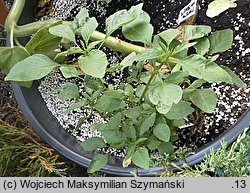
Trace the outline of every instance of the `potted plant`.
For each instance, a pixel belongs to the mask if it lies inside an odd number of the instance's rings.
[[[94,18],[90,16],[85,8],[80,11],[73,22],[49,21],[40,21],[22,26],[17,26],[16,23],[25,4],[24,0],[15,1],[7,21],[6,29],[10,32],[11,48],[6,49],[0,53],[4,58],[5,66],[1,66],[7,75],[6,80],[13,80],[26,87],[31,86],[31,81],[40,79],[50,73],[54,68],[58,68],[65,78],[77,77],[84,82],[85,88],[82,99],[76,85],[71,83],[65,85],[60,90],[59,94],[62,99],[77,98],[77,102],[71,106],[70,110],[87,105],[100,114],[105,122],[93,124],[91,129],[101,131],[102,137],[92,137],[81,143],[67,133],[50,113],[43,101],[37,88],[37,82],[30,88],[21,87],[13,83],[13,88],[18,101],[25,114],[38,133],[48,143],[63,155],[84,166],[90,163],[89,172],[93,172],[101,168],[108,173],[126,176],[135,171],[135,165],[141,168],[137,171],[139,175],[149,175],[153,172],[162,170],[164,167],[150,167],[150,150],[165,154],[172,154],[176,128],[182,126],[184,120],[195,111],[212,112],[216,105],[216,94],[210,89],[201,87],[207,82],[223,82],[235,84],[241,87],[246,86],[228,67],[216,65],[213,55],[227,50],[232,45],[232,30],[227,29],[211,33],[211,27],[202,25],[193,26],[187,25],[184,29],[182,41],[176,39],[180,34],[179,30],[175,29],[166,30],[153,37],[152,27],[149,17],[140,4],[132,7],[128,10],[120,10],[106,19],[106,34],[95,31],[98,24]],[[204,153],[209,152],[211,147],[218,148],[222,139],[227,140],[229,145],[249,124],[249,109],[233,127],[186,159],[187,163],[192,165],[202,160]],[[118,69],[123,70],[127,68],[131,68],[125,82],[118,85],[108,85],[102,80],[106,72],[112,72]],[[108,62],[104,52],[99,49],[104,44],[114,50],[122,52],[125,56],[120,64],[112,67],[108,67]],[[121,159],[101,153],[96,154],[93,150],[103,148],[124,149],[125,157]],[[117,28],[122,28],[124,36],[130,40],[146,44],[148,48],[124,42],[110,36]],[[15,37],[24,36],[35,33],[24,48],[21,44],[15,48],[13,41]],[[61,53],[54,52],[63,38],[73,43],[74,46]],[[77,62],[65,64],[65,55],[77,54]],[[197,52],[190,55],[186,51],[192,46]],[[75,38],[75,34],[80,35],[81,39],[80,44]],[[36,2],[27,4],[25,6],[36,6]],[[148,71],[143,70],[146,62]],[[208,52],[212,57],[204,57]],[[183,162],[179,162],[176,166],[180,166]]]

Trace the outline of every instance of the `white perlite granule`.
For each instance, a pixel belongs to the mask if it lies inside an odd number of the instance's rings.
[[[100,136],[100,133],[97,131],[92,131],[90,128],[94,122],[99,123],[105,123],[105,122],[100,115],[92,110],[87,106],[83,108],[76,109],[72,111],[67,110],[69,106],[73,104],[76,100],[74,99],[65,101],[61,100],[57,97],[57,92],[60,87],[64,84],[68,82],[76,83],[77,79],[72,79],[70,80],[64,79],[58,71],[54,71],[51,73],[42,80],[38,88],[40,93],[46,104],[48,108],[53,115],[58,121],[62,127],[72,133],[79,141],[83,141],[88,138],[95,136]],[[78,121],[82,118],[86,119],[81,126],[76,132],[72,132],[77,125]],[[82,82],[78,82],[79,89],[81,90],[83,86]]]
[[[86,7],[87,9],[91,7],[92,11],[94,9],[98,14],[100,16],[104,16],[106,13],[105,5],[100,1],[98,0],[53,0],[51,10],[54,10],[53,15],[49,15],[49,14],[42,17],[41,20],[64,20],[71,19],[72,17],[72,15],[76,15],[80,10],[81,8]]]

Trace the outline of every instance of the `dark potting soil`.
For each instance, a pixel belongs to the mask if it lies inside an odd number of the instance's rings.
[[[219,64],[226,65],[232,70],[246,83],[247,87],[246,89],[240,89],[235,86],[222,83],[218,84],[209,84],[216,92],[219,98],[216,112],[209,115],[208,114],[206,119],[209,124],[202,129],[196,131],[194,135],[185,138],[186,135],[181,135],[185,133],[189,135],[191,128],[188,128],[181,131],[179,136],[181,140],[179,141],[178,145],[185,145],[192,148],[198,146],[198,147],[205,143],[212,140],[233,125],[239,118],[250,106],[250,33],[249,29],[250,23],[250,17],[249,13],[250,5],[250,0],[241,0],[237,1],[237,7],[226,11],[214,18],[210,18],[206,16],[206,10],[211,0],[209,1],[203,1],[200,4],[200,8],[197,20],[197,24],[210,25],[214,31],[230,28],[234,31],[234,39],[232,48],[220,55],[216,62]]]
[[[218,105],[215,112],[211,114],[206,114],[201,118],[205,123],[198,126],[200,127],[190,127],[178,130],[179,139],[175,144],[180,147],[185,147],[189,149],[195,149],[212,140],[231,126],[232,126],[250,105],[250,61],[249,52],[250,54],[249,25],[250,19],[248,14],[250,7],[249,0],[243,0],[237,1],[238,7],[226,11],[214,18],[210,18],[205,15],[207,6],[212,0],[207,1],[199,1],[200,8],[197,20],[197,24],[210,25],[213,30],[220,30],[230,28],[234,31],[234,42],[232,48],[223,54],[217,59],[217,63],[225,65],[238,74],[247,85],[247,89],[240,89],[235,86],[229,85],[223,83],[217,84],[207,84],[206,87],[212,87],[218,95]],[[121,9],[128,9],[132,6],[142,2],[145,4],[143,8],[151,17],[151,22],[155,28],[154,35],[168,28],[177,26],[177,20],[179,12],[182,8],[190,2],[190,0],[183,0],[179,1],[175,0],[166,0],[162,1],[158,0],[150,0],[146,1],[138,0],[114,0],[108,5],[102,6],[102,10],[98,7],[94,0],[87,0],[85,4],[81,1],[75,0],[76,4],[72,4],[73,1],[67,0],[69,8],[66,12],[60,11],[65,14],[67,20],[72,20],[82,6],[86,6],[90,10],[90,15],[96,17],[98,21],[102,23],[98,28],[100,31],[104,31],[104,25],[105,17],[110,15]],[[112,74],[107,82],[113,84],[115,79],[119,79],[119,73],[114,77]],[[108,50],[110,57],[114,54]],[[51,17],[51,11],[46,15]],[[117,32],[116,36],[121,37]],[[56,0],[59,2],[63,2],[60,0]],[[55,0],[51,2],[56,2]]]

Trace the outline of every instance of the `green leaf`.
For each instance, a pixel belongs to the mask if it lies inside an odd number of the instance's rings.
[[[152,88],[148,91],[149,93],[149,99],[154,105],[158,105],[156,107],[158,112],[162,114],[165,114],[170,110],[173,103],[177,103],[181,100],[182,96],[182,90],[179,85],[173,84],[163,83],[165,82],[162,83],[157,85]]]
[[[91,130],[96,131],[94,130],[103,131],[107,128],[107,125],[106,124],[98,123],[94,123],[93,125],[92,123]]]
[[[154,113],[149,116],[150,117],[145,118],[140,126],[139,133],[140,136],[142,136],[148,131],[149,131],[150,128],[153,127],[154,124],[156,119],[156,113]]]
[[[151,139],[149,140],[149,144],[146,146],[151,150],[153,150],[158,149],[158,148],[162,142],[161,143],[158,139],[157,141],[157,137],[156,139]]]
[[[124,108],[126,104],[124,103],[126,102],[119,100],[121,99],[114,98],[110,96],[102,95],[104,96],[102,96],[98,99],[96,104],[94,105],[95,109],[99,111],[100,112],[112,112],[121,108]]]
[[[204,54],[208,53],[210,47],[210,43],[208,38],[206,37],[204,37],[196,40],[197,44],[194,45],[194,47],[197,53],[201,55],[206,55]]]
[[[141,83],[143,83],[147,84],[151,76],[151,73],[148,71],[144,72],[141,72],[139,76],[139,79]],[[154,76],[151,82],[151,85],[155,85],[160,83],[162,80],[160,76]]]
[[[116,71],[122,69],[123,66],[118,63],[116,64],[115,64],[110,67],[106,69],[106,72],[110,72],[111,73]]]
[[[183,43],[175,47],[174,52],[173,51],[172,56],[175,56],[175,58],[179,58],[181,59],[180,57],[176,57],[179,55],[183,57],[187,56],[186,55],[187,50],[188,52],[188,48],[195,46],[197,43],[198,42],[193,42],[189,43]]]
[[[79,62],[79,65],[83,72],[91,76],[98,78],[103,78],[105,74],[106,68],[108,64],[108,62],[105,53],[99,50],[91,50],[87,56],[81,56],[78,58]]]
[[[41,54],[35,54],[19,62],[15,65],[14,65],[5,79],[5,80],[22,81],[31,81],[40,79],[49,74],[56,66],[60,66],[61,65],[57,63],[52,60],[46,56]]]
[[[159,102],[156,107],[156,109],[159,113],[164,114],[165,114],[170,111],[170,110],[172,106],[172,104],[167,104],[163,102]]]
[[[153,131],[154,135],[160,140],[166,142],[168,142],[170,139],[170,134],[171,132],[169,126],[166,124],[161,123],[157,124]]]
[[[184,26],[184,30],[183,34],[184,32],[183,39],[184,41],[188,41],[204,37],[205,36],[209,33],[211,32],[211,28],[210,26],[202,25],[186,25]]]
[[[191,76],[208,81],[217,82],[221,82],[232,83],[232,79],[230,75],[223,69],[215,63],[199,55],[195,54],[190,56],[184,60],[181,61],[181,65],[184,71],[188,72]]]
[[[141,41],[141,38],[144,42],[146,37],[147,39],[151,29],[149,22],[150,22],[150,18],[146,12],[142,11],[143,4],[141,3],[139,4],[131,7],[129,11],[127,11],[128,15],[126,14],[125,13],[126,17],[122,19],[124,19],[128,21],[120,25],[120,27],[123,26],[122,30],[123,34],[127,39],[131,39],[133,41]],[[144,33],[139,33],[135,30],[144,30]],[[126,10],[123,12],[126,13]],[[142,23],[146,23],[147,24],[142,24]],[[115,30],[119,28],[119,27],[115,29]]]
[[[79,98],[80,97],[79,95],[79,91],[77,85],[72,83],[66,83],[64,84],[59,88],[58,93],[58,97],[59,99],[64,100],[75,98]]]
[[[166,117],[167,118],[171,120],[176,119],[181,119],[186,117],[194,111],[194,109],[192,108],[190,103],[189,102],[181,101],[179,103],[175,104],[173,104],[169,112],[165,115]]]
[[[67,56],[73,54],[84,54],[84,51],[79,47],[70,47],[67,51],[61,52],[58,53],[54,58],[54,60],[58,62],[62,62],[66,60]]]
[[[3,50],[0,51],[0,69],[6,74],[8,74],[12,67],[17,63],[21,61],[30,56],[29,54],[24,48],[15,46],[16,47],[11,48],[7,48]]]
[[[185,119],[175,119],[174,121],[173,119],[171,123],[173,127],[177,127],[181,128],[183,125],[185,128]],[[176,135],[172,137],[178,137]],[[171,141],[175,141],[172,139],[171,137]]]
[[[87,49],[89,51],[96,47],[97,45],[102,43],[104,40],[100,40],[98,41],[94,41],[88,44]]]
[[[91,36],[98,26],[98,22],[97,22],[96,18],[92,17],[93,18],[90,18],[86,21],[87,22],[82,25],[84,26],[81,26],[79,30],[81,34],[81,35],[86,43],[88,43]]]
[[[183,82],[188,76],[188,73],[187,72],[177,71],[175,72],[174,72],[166,77],[165,80],[166,83],[178,84]]]
[[[76,109],[79,108],[86,106],[88,103],[88,101],[86,100],[82,100],[80,101],[75,103],[69,106],[67,110],[68,112]]]
[[[137,145],[141,143],[146,141],[148,138],[140,138],[135,141],[135,145]]]
[[[97,99],[97,98],[101,96],[102,90],[103,89],[99,89],[97,90],[92,93],[90,98],[92,98],[89,100],[93,101]]]
[[[150,97],[149,95],[151,102],[155,105],[157,105],[159,101],[164,101],[164,103],[168,104],[177,103],[181,100],[182,94],[182,90],[179,85],[168,83],[161,83],[163,84],[159,84],[153,87],[154,88],[150,90]]]
[[[123,59],[121,63],[119,64],[122,66],[121,70],[125,70],[123,69],[130,66],[132,66],[133,62],[135,61],[134,58],[136,55],[136,54],[137,53],[133,52],[131,53]]]
[[[228,68],[229,67],[223,66],[221,65],[220,67],[225,70],[228,74],[230,77],[231,75],[232,80],[232,84],[233,83],[239,87],[244,88],[248,87],[247,86],[235,73]]]
[[[217,102],[217,97],[214,91],[210,89],[198,89],[196,90],[189,95],[190,99],[192,102],[194,104],[203,111],[207,113],[212,113],[215,109]]]
[[[0,47],[0,52],[4,51],[5,50],[10,48],[7,47]],[[1,40],[1,39],[0,38],[0,40]]]
[[[132,123],[131,125],[127,126],[129,125],[124,126],[123,129],[124,133],[126,136],[128,138],[134,141],[136,140],[137,135],[136,134],[136,130],[134,126],[133,125]]]
[[[177,37],[180,32],[179,30],[175,29],[169,29],[167,30],[166,30],[162,32],[157,36],[159,36],[163,39],[166,46],[169,46],[172,41]]]
[[[79,129],[84,123],[87,119],[87,117],[82,117],[78,120],[77,124],[73,130],[73,133],[77,131],[78,129],[79,131]]]
[[[155,121],[156,125],[160,123],[162,123],[166,124],[167,122],[165,117],[163,116],[165,115],[159,114],[157,116],[156,123]]]
[[[202,79],[198,79],[196,80],[188,87],[183,90],[183,97],[185,100],[189,100],[189,94],[193,92],[197,89],[201,87],[203,84],[207,82],[208,81],[206,81]]]
[[[124,89],[125,95],[131,97],[135,96],[134,95],[134,88],[129,84],[127,84]]]
[[[54,35],[60,37],[67,39],[73,42],[76,42],[75,35],[70,25],[64,24],[59,24],[61,25],[57,25],[49,28],[49,32]]]
[[[124,138],[123,133],[117,130],[106,130],[108,129],[102,131],[102,136],[104,137],[108,144],[117,144],[121,143],[125,141]]]
[[[149,160],[150,162],[148,151],[146,148],[142,147],[140,148],[133,154],[132,159],[132,160],[135,165],[144,169],[147,170],[149,169]]]
[[[177,63],[172,70],[171,73],[179,72],[180,71],[182,67],[180,63]],[[186,58],[186,57],[185,56],[185,58]],[[183,57],[183,59],[184,59],[184,58]]]
[[[214,82],[221,82],[232,83],[232,77],[222,68],[215,63],[211,61],[208,61],[206,65],[206,67],[204,71],[201,76],[204,80]]]
[[[158,150],[161,155],[168,154],[173,154],[174,152],[174,148],[171,142],[163,142],[159,145]]]
[[[107,164],[108,160],[108,155],[97,154],[92,160],[89,165],[87,171],[89,173],[93,173],[97,171]]]
[[[120,99],[121,100],[125,98],[125,94],[123,90],[120,89],[116,90],[110,89],[108,90],[107,90],[103,93],[107,96],[109,96],[113,98]]]
[[[219,15],[220,14],[230,8],[234,8],[237,7],[237,3],[236,2],[235,4],[236,0],[215,0],[210,3],[209,2],[208,8],[206,12],[206,15],[211,18],[212,18]]]
[[[199,55],[195,54],[194,54],[190,56],[186,58],[187,59],[181,61],[181,65],[183,69],[184,72],[188,72],[191,76],[199,78],[200,78],[204,77],[202,76],[204,72],[206,67],[207,59]]]
[[[137,97],[140,97],[142,94],[146,86],[141,84],[139,85],[138,86],[136,89],[135,93]]]
[[[209,54],[211,54],[220,53],[225,51],[231,48],[233,41],[233,31],[230,29],[227,29],[223,30],[217,31],[213,33],[209,36],[210,45]]]
[[[143,6],[143,3],[140,3],[136,5],[131,7],[128,11],[130,15],[136,18],[140,16],[140,13],[141,15],[144,11],[142,10]],[[146,18],[145,16],[145,21],[149,22],[150,21],[150,17],[148,15]]]
[[[84,147],[82,148],[86,151],[93,151],[99,149],[97,148],[102,148],[107,147],[107,145],[102,138],[98,137],[93,137],[89,138],[86,140],[80,143],[81,147]]]
[[[146,44],[150,44],[152,40],[153,31],[153,27],[147,20],[148,16],[149,17],[147,13],[144,12],[140,14],[139,17],[123,27],[122,30],[122,32],[125,38],[132,41],[145,43]]]
[[[82,8],[78,13],[75,18],[73,22],[71,23],[72,27],[74,30],[75,31],[85,24],[85,23],[89,17],[89,14],[87,9],[86,8]]]
[[[100,80],[97,79],[97,78],[87,75],[85,75],[84,80],[84,86],[89,88],[95,90],[95,91],[101,88],[102,87],[101,84]]]
[[[106,19],[106,36],[110,36],[114,31],[123,26],[129,23],[135,19],[135,17],[130,14],[127,10],[121,10],[117,12],[110,16]]]
[[[157,48],[152,48],[146,49],[146,50],[141,52],[137,54],[134,58],[135,61],[142,61],[146,60],[153,59],[157,58],[163,55],[164,53],[164,52],[161,48],[155,47]]]
[[[141,107],[133,107],[135,108],[130,108],[124,111],[124,115],[129,118],[134,118],[134,119],[138,118],[141,114],[141,113],[143,110],[143,108]]]
[[[45,54],[51,54],[49,53],[53,51],[58,47],[60,43],[62,38],[54,35],[49,32],[49,27],[51,26],[46,26],[35,33],[28,43],[27,43],[25,47],[30,54],[38,54],[36,53]]]
[[[66,65],[67,66],[62,66],[59,68],[63,76],[68,79],[69,78],[78,77],[78,74],[77,70],[74,66]]]
[[[218,54],[212,56],[211,57],[210,55],[209,60],[214,62],[215,61],[219,58],[220,55]]]
[[[115,130],[119,130],[120,125],[122,120],[122,114],[123,113],[119,112],[115,114],[109,121],[107,125],[106,129]]]
[[[132,145],[129,145],[126,151],[126,153],[125,160],[133,156],[133,155],[135,151],[136,146],[134,144],[130,144]]]

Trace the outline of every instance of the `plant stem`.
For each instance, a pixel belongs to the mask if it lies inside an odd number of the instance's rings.
[[[15,37],[14,40],[17,46],[22,47],[23,47],[20,43],[18,39]]]
[[[141,104],[144,97],[153,79],[156,74],[155,72],[152,72],[150,77],[145,88],[146,89],[144,89],[139,101],[139,104]]]
[[[58,20],[51,20],[39,21],[27,24],[20,26],[17,25],[17,21],[18,21],[23,10],[25,3],[26,0],[15,0],[9,13],[7,19],[6,17],[5,28],[8,33],[12,32],[11,31],[11,28],[14,24],[14,37],[22,37],[27,36],[33,34],[43,27],[54,24],[58,22]],[[126,55],[131,53],[134,52],[138,53],[144,51],[146,48],[132,44],[128,43],[117,38],[111,37],[106,38],[105,39],[106,35],[100,32],[96,31],[92,34],[91,39],[92,41],[104,40],[104,45],[105,45],[113,50],[121,52],[125,54]],[[66,21],[63,21],[63,23],[67,24],[70,22]]]
[[[14,46],[14,25],[11,26],[10,37],[10,45],[12,49]]]
[[[133,52],[134,52],[138,53],[143,51],[147,49],[146,48],[136,45],[126,42],[114,37],[108,36],[110,37],[106,38],[105,39],[106,35],[100,32],[96,31],[95,30],[91,37],[92,40],[96,41],[100,40],[104,40],[104,45],[105,45],[115,51],[117,51],[122,52],[122,53],[127,55]]]

